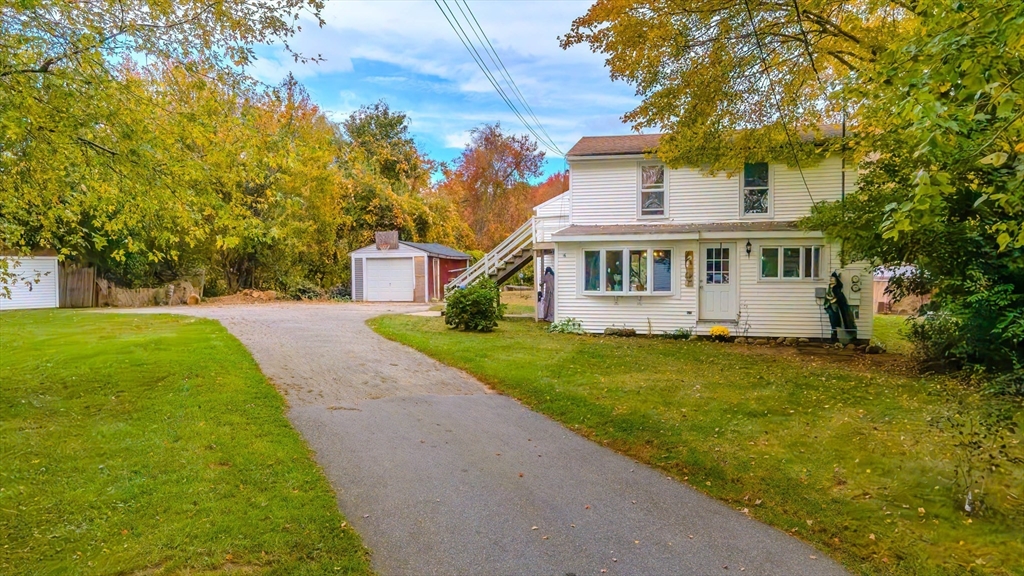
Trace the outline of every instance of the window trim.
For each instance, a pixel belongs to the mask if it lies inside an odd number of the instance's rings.
[[[586,248],[580,248],[580,274],[578,274],[578,294],[584,296],[642,297],[647,296],[663,297],[676,295],[678,284],[676,277],[677,268],[676,249],[668,246],[635,246],[625,245],[620,247]],[[629,289],[629,273],[630,263],[629,254],[633,251],[645,251],[647,261],[647,291],[633,291]],[[667,291],[654,291],[654,251],[669,251],[671,289]],[[609,252],[622,254],[624,274],[622,291],[613,291],[607,290],[607,273],[606,256]],[[599,286],[599,290],[586,290],[586,252],[599,252]]]
[[[648,161],[642,161],[637,163],[636,180],[636,214],[638,219],[648,220],[669,219],[669,185],[670,171],[664,163]],[[662,187],[663,201],[663,214],[657,215],[647,215],[643,214],[642,201],[644,192],[643,187],[642,172],[643,168],[649,166],[660,166],[663,170],[663,183]]]
[[[754,162],[746,163],[740,168],[738,185],[739,190],[738,194],[738,214],[741,219],[774,219],[774,200],[775,196],[774,191],[775,188],[774,183],[775,169],[773,164],[766,162],[768,169],[768,211],[765,213],[758,213],[746,214],[744,208],[744,193],[747,188],[745,185],[745,169],[748,164],[759,164]]]
[[[763,244],[758,246],[757,277],[758,282],[782,282],[786,283],[797,282],[821,282],[826,279],[822,274],[822,259],[824,255],[825,244],[776,244]],[[800,271],[800,277],[784,277],[784,253],[784,249],[800,249],[799,259]],[[777,276],[763,276],[763,270],[764,250],[778,250]],[[818,277],[808,275],[805,269],[806,259],[806,251],[818,251],[817,269]],[[814,262],[812,255],[812,263]]]

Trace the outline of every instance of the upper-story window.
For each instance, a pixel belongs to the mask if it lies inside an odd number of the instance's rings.
[[[770,215],[770,205],[769,168],[767,163],[746,163],[744,167],[742,194],[742,216]]]
[[[661,217],[666,215],[666,189],[665,166],[658,164],[645,164],[640,166],[640,179],[639,202],[641,217]]]

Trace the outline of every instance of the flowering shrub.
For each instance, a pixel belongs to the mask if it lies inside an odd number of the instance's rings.
[[[729,329],[723,326],[716,326],[711,327],[709,333],[712,339],[718,341],[723,341],[729,337],[730,333]]]

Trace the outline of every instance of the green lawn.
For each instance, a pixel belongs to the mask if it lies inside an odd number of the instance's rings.
[[[0,313],[0,442],[3,462],[0,474],[0,574],[167,574],[171,573],[368,574],[368,553],[339,513],[332,490],[301,439],[284,417],[284,401],[264,377],[247,351],[216,322],[168,316],[121,315],[66,311]]]
[[[904,354],[909,354],[913,347],[904,334],[908,317],[896,315],[874,315],[872,342],[880,345],[891,353]]]
[[[1024,421],[1021,403],[976,396],[946,380],[900,375],[902,363],[886,356],[839,356],[814,347],[804,354],[789,348],[768,348],[638,337],[632,339],[551,334],[532,320],[503,321],[492,334],[465,333],[446,329],[439,318],[388,316],[370,321],[376,331],[471,373],[499,390],[601,443],[657,467],[716,498],[818,546],[856,572],[870,574],[945,574],[968,573],[1024,574],[1024,466],[1010,464],[984,481],[984,513],[966,517],[954,483],[955,465],[965,454],[956,434],[970,426],[950,426],[946,418],[965,424],[1000,412]],[[1006,441],[1011,454],[1024,457],[1019,431]]]

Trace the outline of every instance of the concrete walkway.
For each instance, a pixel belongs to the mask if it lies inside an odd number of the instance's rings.
[[[580,437],[509,398],[491,392],[473,378],[410,349],[379,337],[364,324],[369,317],[388,312],[412,312],[423,308],[375,305],[274,305],[149,309],[216,318],[247,346],[264,371],[290,401],[289,419],[308,441],[336,491],[339,505],[372,551],[373,566],[381,575],[474,574],[620,575],[743,574],[815,575],[844,574],[843,569],[808,545],[735,511],[645,466]]]

